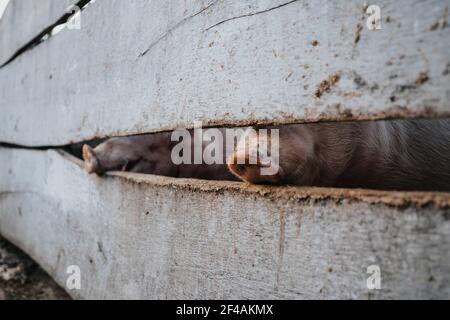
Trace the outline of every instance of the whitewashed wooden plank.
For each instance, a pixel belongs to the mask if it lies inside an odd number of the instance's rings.
[[[55,23],[58,19],[64,15],[69,7],[77,2],[76,0],[10,0],[1,20],[0,21],[0,66],[8,61],[16,52],[48,27]]]
[[[428,298],[450,299],[450,195],[445,193],[404,193],[351,190],[249,186],[239,183],[197,181],[112,172],[103,178],[87,175],[73,158],[56,151],[42,151],[1,148],[0,156],[0,233],[18,245],[43,266],[64,287],[66,283],[68,266],[75,265],[81,267],[81,290],[69,291],[74,298],[227,299],[282,299],[328,298],[347,299]],[[367,268],[372,265],[380,266],[381,290],[368,290],[367,285]]]
[[[365,1],[305,1],[260,0],[244,1],[118,1],[97,1],[82,13],[82,30],[64,32],[23,55],[0,71],[1,122],[0,141],[29,145],[57,145],[98,137],[168,130],[179,126],[192,127],[195,119],[211,125],[306,121],[427,116],[447,116],[450,112],[450,87],[449,64],[450,40],[447,23],[450,0],[410,1],[378,1],[382,17],[382,30],[372,31],[366,28]]]

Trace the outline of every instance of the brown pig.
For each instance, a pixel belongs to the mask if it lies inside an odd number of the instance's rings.
[[[260,136],[257,132],[243,137],[245,143],[238,143],[231,154],[224,153],[224,161],[220,164],[172,164],[171,151],[176,142],[171,141],[171,133],[161,133],[110,139],[94,149],[86,145],[82,148],[86,171],[100,173],[110,170],[122,170],[178,177],[187,177],[217,180],[242,180],[252,183],[264,183],[289,185],[408,190],[437,190],[450,191],[450,119],[410,120],[368,121],[300,124],[264,128],[268,131],[278,130],[277,141],[269,134],[266,149],[276,147],[278,155],[274,161],[271,153],[266,150],[262,156],[258,148],[255,163],[249,163],[250,154],[249,145],[260,145]],[[275,163],[278,170],[270,175],[263,175],[261,169]]]

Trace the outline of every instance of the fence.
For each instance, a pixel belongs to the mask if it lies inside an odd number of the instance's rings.
[[[422,117],[442,117],[450,115],[450,39],[448,35],[449,1],[376,1],[381,13],[380,30],[370,30],[367,25],[372,15],[363,1],[260,1],[142,1],[79,1],[77,18],[80,28],[53,29],[71,16],[65,12],[71,1],[41,0],[11,1],[0,21],[0,141],[7,144],[0,148],[0,233],[30,254],[64,287],[69,279],[68,267],[79,266],[81,286],[68,292],[76,298],[338,298],[450,298],[450,197],[449,193],[410,192],[254,186],[231,182],[215,182],[113,172],[102,178],[88,175],[82,170],[80,160],[61,150],[61,146],[91,139],[192,127],[195,120],[207,125],[242,125]]]

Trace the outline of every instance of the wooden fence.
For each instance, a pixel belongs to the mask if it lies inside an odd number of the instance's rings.
[[[285,0],[175,0],[171,1],[115,0],[80,1],[80,29],[65,29],[51,36],[45,34],[68,16],[66,10],[71,1],[51,0],[12,0],[0,23],[0,143],[0,210],[0,233],[27,252],[62,285],[66,286],[68,266],[77,265],[81,271],[81,288],[68,291],[75,298],[277,298],[377,299],[396,298],[450,298],[450,193],[438,193],[253,186],[238,183],[192,180],[113,172],[101,178],[84,173],[79,160],[59,147],[96,138],[171,130],[180,127],[191,128],[196,120],[206,125],[239,125],[423,117],[450,116],[450,69],[449,0],[377,1],[381,14],[381,30],[371,30],[365,25],[369,16],[365,1]],[[381,290],[369,287],[370,277],[381,276]]]

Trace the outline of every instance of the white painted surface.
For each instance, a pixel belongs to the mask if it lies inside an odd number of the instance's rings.
[[[67,266],[78,265],[81,269],[81,290],[69,292],[76,298],[92,298],[207,299],[222,298],[226,299],[335,298],[341,299],[416,298],[450,299],[450,223],[449,194],[415,194],[377,193],[380,204],[369,204],[374,200],[369,193],[357,200],[350,197],[335,201],[332,193],[314,201],[314,191],[308,196],[309,188],[285,188],[277,197],[278,188],[246,187],[241,183],[210,182],[113,173],[103,178],[87,175],[75,162],[55,151],[0,149],[0,233],[21,247],[37,261],[62,285],[67,282]],[[382,290],[367,290],[367,267],[372,265],[380,266]],[[431,203],[421,208],[409,204],[400,210],[390,205],[409,202],[408,198],[416,198],[415,202]],[[438,209],[437,203],[447,203],[447,209]]]
[[[450,77],[445,71],[449,66],[450,39],[448,30],[449,0],[411,1],[378,1],[383,19],[382,30],[372,31],[365,27],[368,16],[364,12],[364,1],[291,1],[274,0],[233,1],[229,0],[175,1],[97,1],[82,13],[82,28],[61,33],[28,52],[0,71],[0,123],[0,141],[29,145],[58,145],[90,138],[166,130],[181,126],[191,127],[195,119],[214,124],[310,121],[329,119],[365,119],[401,116],[441,116],[450,114]],[[322,82],[337,74],[341,79],[319,98],[315,95]],[[429,80],[416,84],[422,73]]]

